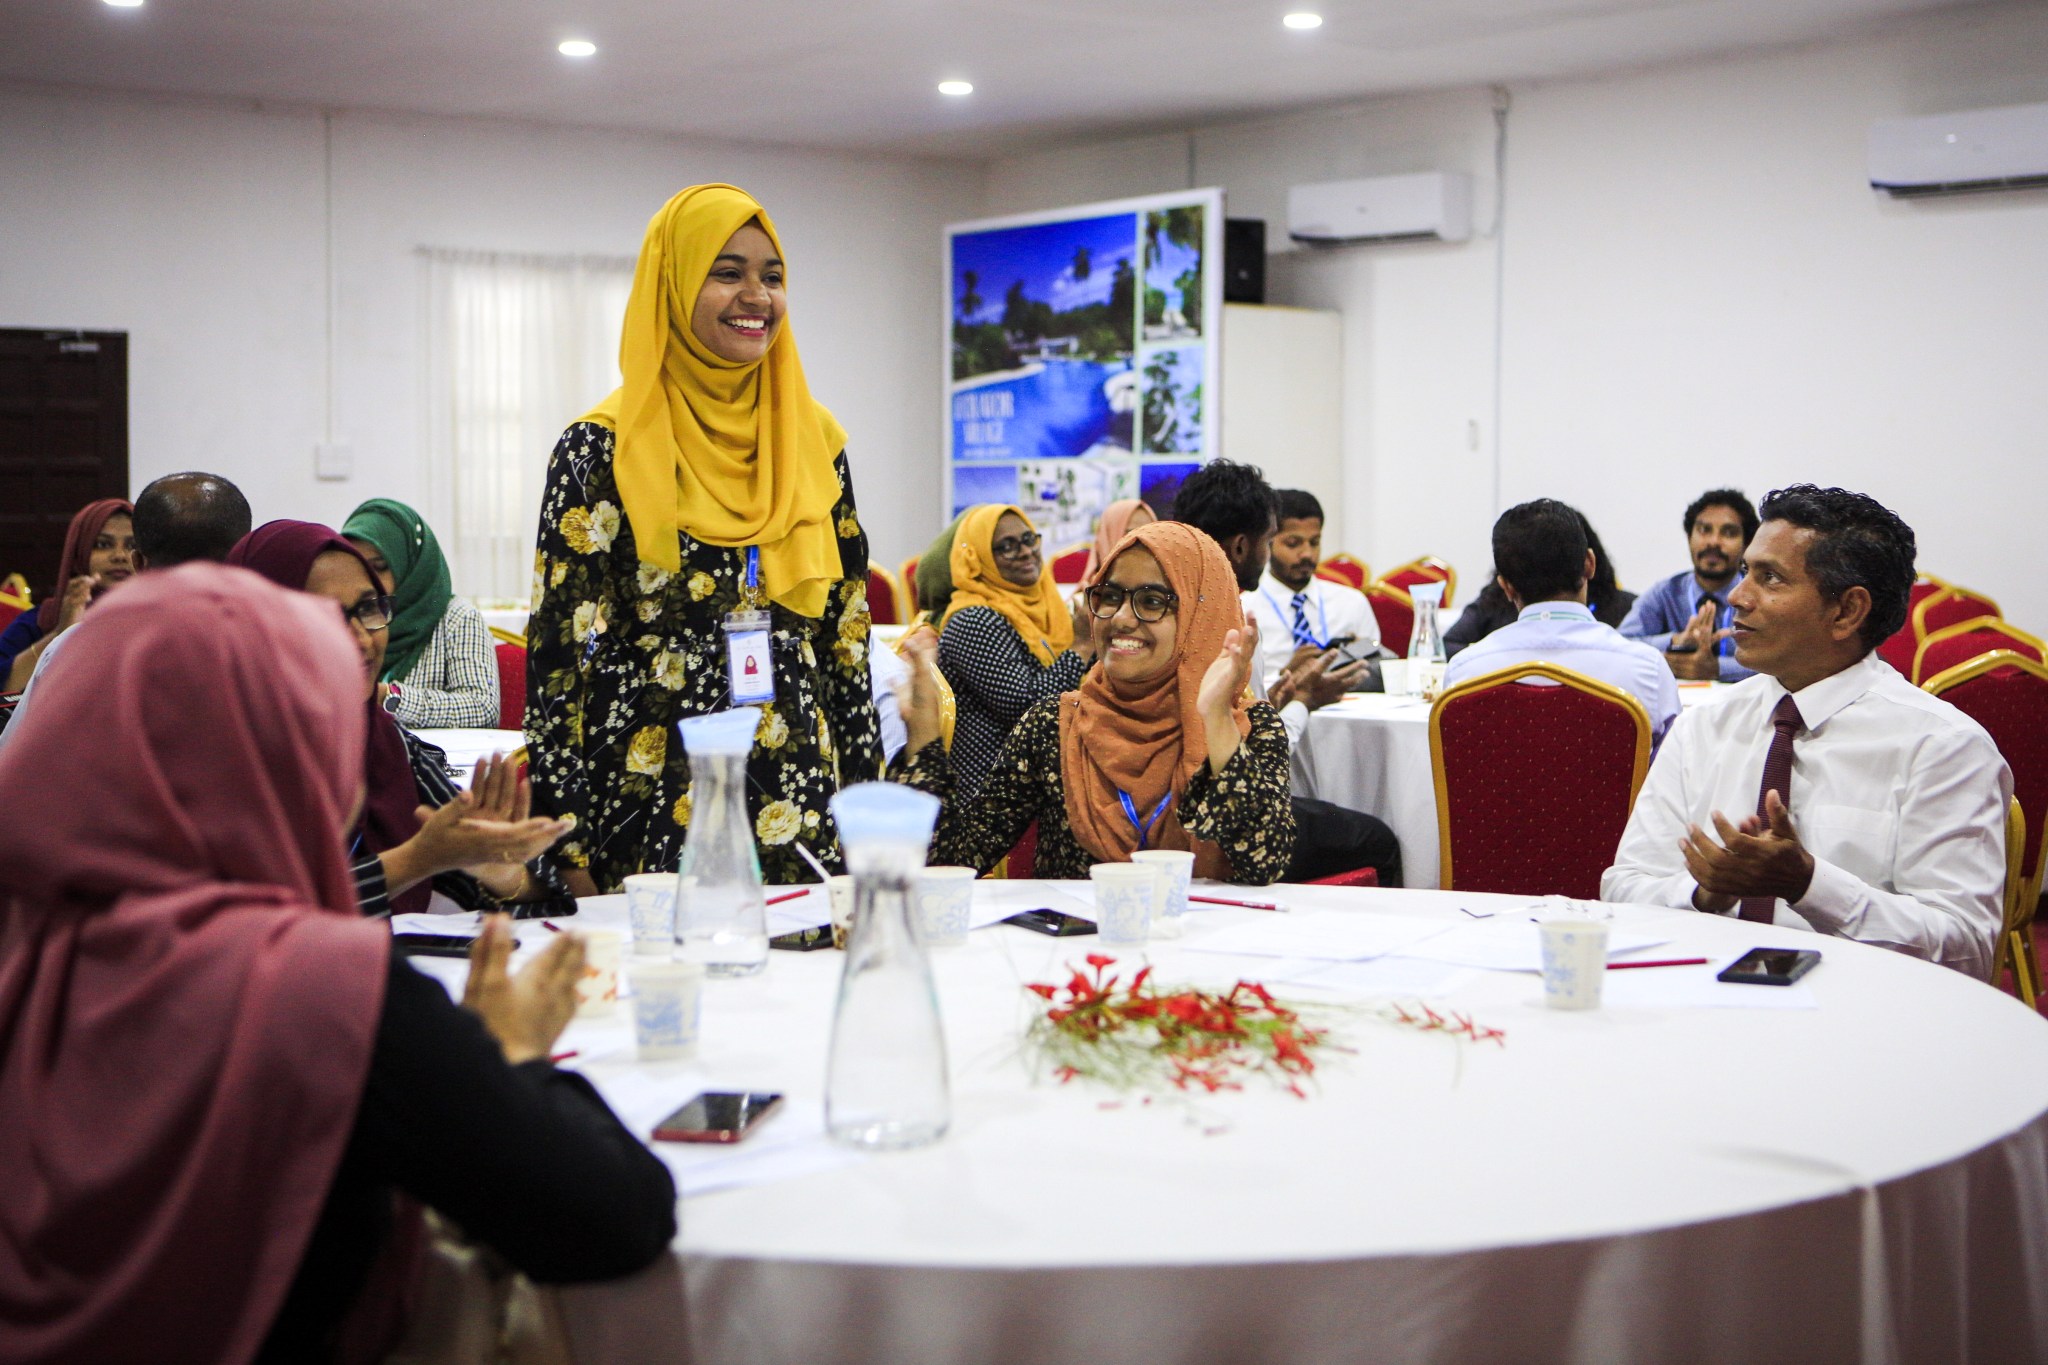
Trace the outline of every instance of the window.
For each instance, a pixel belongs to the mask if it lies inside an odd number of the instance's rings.
[[[482,599],[524,603],[530,594],[539,506],[549,455],[565,427],[619,385],[618,345],[635,263],[632,258],[528,256],[430,249],[421,251],[426,277],[427,517],[442,536],[456,592]]]

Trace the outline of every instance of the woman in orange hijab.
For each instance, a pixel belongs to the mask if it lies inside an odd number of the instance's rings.
[[[842,427],[810,394],[787,314],[785,251],[769,214],[748,194],[730,185],[704,184],[677,193],[648,223],[620,340],[623,385],[565,431],[550,461],[542,503],[529,646],[527,728],[536,813],[577,817],[578,827],[556,856],[578,894],[616,889],[628,873],[676,868],[691,815],[687,758],[672,729],[678,720],[732,707],[727,618],[739,612],[765,613],[765,646],[739,656],[755,668],[741,680],[742,702],[772,679],[748,773],[749,804],[762,871],[771,883],[811,879],[795,845],[806,845],[831,867],[840,859],[827,803],[840,786],[877,776],[881,759],[868,669],[867,542],[855,509]]]
[[[945,801],[934,840],[934,860],[988,869],[1002,859],[1034,820],[1038,826],[1035,875],[1058,879],[1085,878],[1093,863],[1125,861],[1138,849],[1193,849],[1197,875],[1248,884],[1272,883],[1286,868],[1294,841],[1286,731],[1269,704],[1251,699],[1246,688],[1257,653],[1257,628],[1243,611],[1231,565],[1213,540],[1183,523],[1151,523],[1127,534],[1112,551],[1101,579],[1086,594],[1097,660],[1074,690],[1033,705],[1006,741],[988,779],[973,798],[957,797],[950,761],[940,744],[930,642],[916,639],[907,646],[918,668],[904,709],[910,740],[890,776],[938,795]]]

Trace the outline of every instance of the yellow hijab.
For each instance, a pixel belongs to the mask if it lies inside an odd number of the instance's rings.
[[[841,493],[832,463],[846,442],[844,429],[809,393],[787,317],[762,362],[728,362],[709,351],[689,329],[694,303],[717,255],[735,231],[753,220],[768,235],[779,258],[783,249],[768,214],[752,197],[732,185],[707,184],[688,187],[667,202],[648,224],[626,311],[620,349],[623,384],[583,418],[616,431],[615,478],[641,561],[673,572],[681,569],[679,531],[714,546],[759,546],[762,588],[771,599],[804,616],[822,616],[830,585],[844,575],[832,513]]]
[[[1015,506],[987,504],[972,508],[962,517],[948,559],[955,589],[940,624],[964,607],[985,606],[1005,617],[1041,664],[1049,665],[1073,643],[1073,621],[1047,569],[1031,587],[1018,586],[1002,576],[992,549],[996,524],[1005,513],[1014,513],[1030,527],[1030,519]]]

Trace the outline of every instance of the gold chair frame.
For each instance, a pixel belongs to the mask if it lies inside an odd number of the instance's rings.
[[[868,567],[870,574],[880,574],[888,587],[896,609],[896,615],[899,622],[908,621],[912,614],[911,600],[901,577],[885,565],[876,562],[870,559]]]
[[[1639,699],[1621,688],[1555,664],[1540,661],[1507,666],[1469,679],[1439,693],[1430,711],[1429,738],[1434,793],[1439,825],[1440,885],[1443,890],[1455,890],[1449,795],[1441,733],[1442,717],[1448,702],[1533,678],[1542,678],[1623,707],[1633,722],[1636,734],[1628,801],[1630,812],[1645,779],[1650,759],[1651,727],[1647,711]]]
[[[1918,637],[1910,678],[1916,685],[1923,685],[1929,680],[1921,674],[1923,661],[1930,647],[1939,642],[1970,632],[1991,629],[2006,636],[2033,645],[2048,661],[2048,644],[1998,617],[1976,617],[1941,628],[1928,635]]]
[[[1395,567],[1381,576],[1379,581],[1384,582],[1396,574],[1409,570],[1434,575],[1433,581],[1442,581],[1445,585],[1445,591],[1441,605],[1445,607],[1452,605],[1456,592],[1458,577],[1455,568],[1441,558],[1431,555],[1426,555]]]
[[[1938,591],[1926,595],[1913,607],[1910,622],[1916,642],[1924,640],[1928,633],[1925,620],[1930,609],[1937,604],[1951,600],[1978,602],[1987,607],[1989,617],[2002,618],[2002,611],[1995,600],[1984,594],[1944,583]],[[1941,582],[1930,577],[1928,581]]]

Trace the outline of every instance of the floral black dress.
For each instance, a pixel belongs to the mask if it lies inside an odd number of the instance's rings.
[[[942,745],[932,742],[914,755],[902,752],[890,766],[890,778],[936,795],[944,802],[930,851],[933,864],[971,866],[985,873],[1003,859],[1034,820],[1038,823],[1034,876],[1049,879],[1086,879],[1097,858],[1078,843],[1066,814],[1060,752],[1058,696],[1034,704],[1007,738],[983,785],[971,799],[956,796],[952,763]],[[1191,779],[1183,794],[1180,819],[1193,836],[1219,844],[1231,864],[1231,882],[1261,886],[1279,880],[1288,868],[1296,829],[1290,799],[1289,746],[1284,726],[1270,705],[1258,701],[1249,709],[1250,731],[1220,775],[1211,775],[1206,765]]]
[[[578,422],[566,431],[551,456],[542,505],[530,623],[526,727],[536,813],[574,815],[579,824],[552,855],[564,866],[587,868],[600,889],[613,891],[629,873],[677,869],[691,815],[689,768],[675,722],[730,707],[722,619],[739,605],[746,550],[705,544],[683,532],[679,573],[641,563],[614,481],[614,432],[598,423]],[[842,495],[834,510],[844,577],[831,587],[824,616],[813,620],[773,604],[771,638],[776,699],[766,707],[748,767],[749,803],[764,878],[771,884],[816,880],[793,846],[800,841],[833,869],[842,862],[827,803],[841,786],[878,777],[882,762],[868,668],[867,541],[858,519],[844,452],[834,460]]]

